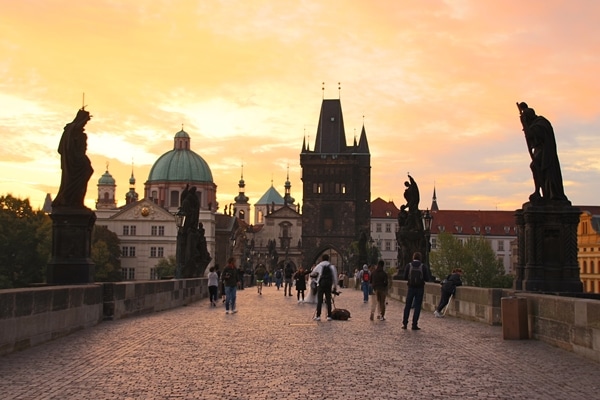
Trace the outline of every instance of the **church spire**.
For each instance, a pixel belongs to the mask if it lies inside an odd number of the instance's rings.
[[[439,208],[437,202],[437,198],[436,194],[435,183],[434,185],[433,194],[431,208],[431,212],[435,212],[439,211]]]

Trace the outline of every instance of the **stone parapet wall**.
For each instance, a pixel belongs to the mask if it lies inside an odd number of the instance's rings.
[[[514,296],[527,299],[527,306],[528,336],[533,339],[537,339],[600,362],[600,300],[516,291],[508,289],[497,289],[468,287],[464,286],[458,288],[448,311],[447,315],[494,325],[502,325],[502,319],[501,298]],[[440,299],[440,284],[427,283],[423,304],[423,310],[433,312]],[[391,297],[405,303],[407,290],[406,281],[393,281],[389,292]]]
[[[102,285],[91,285],[61,286],[52,286],[35,288],[0,290],[0,355],[23,349],[70,334],[75,331],[96,325],[102,320]]]
[[[47,286],[35,288],[0,290],[0,355],[28,348],[69,334],[78,330],[94,326],[104,320],[120,319],[180,307],[208,297],[207,278],[155,281],[144,281],[61,286]]]

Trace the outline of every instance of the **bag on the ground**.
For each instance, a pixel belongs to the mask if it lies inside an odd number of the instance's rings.
[[[319,281],[319,286],[327,287],[328,286],[332,286],[333,282],[333,280],[332,271],[329,265],[324,265],[322,266],[321,275]]]
[[[423,268],[423,264],[419,262],[417,266],[413,263],[412,263],[409,271],[408,282],[409,285],[415,287],[423,286],[425,282],[424,279]]]
[[[370,278],[369,272],[368,271],[364,271],[362,277],[363,282],[369,282]]]
[[[349,310],[336,308],[332,312],[332,319],[335,320],[348,320],[351,316],[350,312],[348,311]]]

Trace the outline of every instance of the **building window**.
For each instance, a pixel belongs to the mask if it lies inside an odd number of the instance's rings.
[[[342,194],[346,194],[346,185],[344,184],[342,184]]]
[[[178,207],[179,205],[180,196],[178,191],[171,191],[170,196],[170,203],[171,207]]]
[[[128,225],[124,225],[123,228],[123,236],[129,236],[129,227]]]
[[[261,210],[258,211],[258,215],[257,222],[259,223],[263,223],[263,211]]]
[[[504,242],[505,241],[502,240],[498,241],[498,251],[504,251]]]
[[[152,280],[156,280],[160,278],[157,273],[157,269],[155,268],[151,268],[150,271],[150,279]]]
[[[162,247],[158,247],[157,250],[157,255],[159,258],[163,258],[164,256],[164,248]]]
[[[136,234],[136,227],[137,226],[134,225],[130,226],[130,234],[131,236],[135,236]]]
[[[436,249],[437,247],[437,243],[436,238],[431,238],[431,247],[432,249]]]
[[[150,250],[150,257],[152,258],[156,258],[157,256],[157,248],[155,247],[151,247]]]
[[[158,228],[157,226],[151,226],[151,236],[157,236]]]
[[[388,240],[386,240],[385,243],[385,250],[387,251],[391,251],[391,242]]]
[[[135,278],[135,269],[133,268],[122,268],[122,278],[125,280],[134,280]]]
[[[121,256],[124,257],[135,257],[136,253],[135,252],[135,247],[131,246],[123,246],[121,250]]]
[[[376,223],[376,232],[382,232],[382,228],[381,223]]]
[[[386,223],[385,226],[385,232],[391,233],[391,223]]]

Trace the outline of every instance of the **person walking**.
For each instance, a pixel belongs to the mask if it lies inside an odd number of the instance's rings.
[[[377,304],[379,308],[380,318],[381,321],[385,321],[386,301],[388,289],[388,273],[384,270],[385,260],[379,260],[376,268],[373,272],[371,276],[371,284],[377,300]],[[370,315],[370,320],[374,320],[373,306],[372,311]]]
[[[263,264],[258,264],[255,270],[255,274],[256,280],[257,291],[259,295],[262,295],[262,292],[263,282],[265,278],[266,268]]]
[[[369,298],[370,282],[370,278],[371,274],[367,265],[368,264],[364,264],[363,269],[361,273],[361,287],[363,294],[363,303],[367,303]]]
[[[430,276],[428,268],[420,261],[422,257],[420,252],[415,252],[413,255],[413,260],[405,266],[403,279],[407,281],[408,290],[407,291],[406,303],[404,309],[402,329],[406,329],[409,321],[411,306],[414,300],[414,310],[412,320],[412,330],[421,330],[418,326],[418,322],[421,310],[424,293],[425,283],[430,280]]]
[[[337,277],[337,271],[334,265],[330,264],[328,254],[323,254],[322,260],[313,270],[310,276],[317,279],[317,304],[316,315],[314,318],[315,321],[320,321],[323,301],[324,296],[327,308],[327,320],[332,321],[332,302],[331,298],[332,294],[332,289],[337,293],[337,285],[335,277]]]
[[[226,314],[229,314],[231,308],[232,313],[237,313],[236,302],[237,289],[239,281],[238,270],[235,266],[235,257],[229,257],[227,265],[222,273],[222,281],[224,285],[225,291],[225,298]]]
[[[459,268],[452,270],[452,274],[448,275],[446,279],[442,281],[441,286],[441,296],[440,301],[434,313],[435,317],[440,318],[444,316],[441,313],[444,308],[449,302],[451,296],[455,294],[457,286],[462,286],[461,278],[463,271]]]
[[[286,263],[284,270],[284,296],[292,296],[292,282],[294,274],[294,269],[291,263]]]
[[[295,285],[297,292],[297,297],[298,303],[303,303],[305,298],[306,282],[306,276],[309,272],[304,270],[303,266],[300,266],[299,270],[295,273],[293,277],[295,281]]]
[[[209,297],[212,307],[216,307],[216,303],[218,294],[218,288],[219,278],[214,266],[209,269],[208,279],[208,283]]]
[[[359,290],[361,282],[360,275],[361,269],[360,271],[357,267],[354,272],[355,286],[355,290]]]

